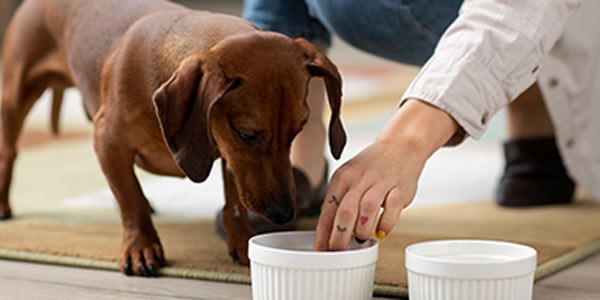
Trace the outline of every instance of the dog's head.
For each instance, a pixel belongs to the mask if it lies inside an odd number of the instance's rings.
[[[240,199],[245,207],[268,218],[275,223],[282,224],[293,219],[295,191],[289,157],[291,142],[302,128],[310,113],[306,101],[309,80],[315,76],[323,78],[328,92],[328,99],[332,113],[329,125],[329,139],[331,154],[338,159],[346,142],[346,136],[339,117],[341,97],[341,78],[334,64],[312,45],[303,39],[293,40],[282,35],[273,33],[256,32],[232,37],[224,40],[208,51],[186,58],[168,81],[155,92],[154,103],[164,137],[179,166],[191,180],[202,183],[209,175],[214,159],[220,156],[227,161],[227,171],[235,180]]]

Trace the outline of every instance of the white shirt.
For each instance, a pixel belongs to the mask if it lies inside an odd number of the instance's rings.
[[[459,16],[450,26],[440,40],[434,54],[423,67],[403,96],[402,103],[409,98],[421,99],[449,113],[459,124],[467,135],[477,139],[483,134],[491,117],[537,81],[555,128],[558,146],[569,173],[582,188],[600,200],[600,0],[466,0],[460,9]],[[462,140],[459,136],[451,141],[456,143]]]

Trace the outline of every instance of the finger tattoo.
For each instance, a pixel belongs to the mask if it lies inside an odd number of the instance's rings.
[[[366,225],[364,224],[368,221],[368,217],[366,216],[361,216],[360,219],[360,224],[362,225]]]
[[[332,197],[329,201],[329,203],[332,203],[337,205],[338,206],[340,205],[340,201],[334,196],[336,195],[332,195]]]
[[[342,227],[339,225],[337,225],[336,228],[339,233],[343,233],[346,232],[347,228],[346,227]]]

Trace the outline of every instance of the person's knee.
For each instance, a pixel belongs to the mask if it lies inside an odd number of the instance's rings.
[[[308,8],[304,0],[285,1],[273,0],[244,0],[243,17],[255,25],[261,30],[278,32],[293,38],[303,37],[312,43],[324,48],[330,46],[330,37],[329,33],[318,20],[309,15]]]
[[[439,21],[435,24],[426,24],[432,26],[424,26],[420,20],[429,22],[430,18],[426,10],[422,10],[415,4],[407,5],[400,1],[369,1],[349,0],[341,1],[319,0],[312,0],[307,2],[312,15],[318,18],[327,29],[348,43],[366,52],[400,62],[418,65],[422,65],[432,54],[442,32],[457,14],[450,9],[445,9],[446,23]],[[440,13],[440,7],[435,13]]]

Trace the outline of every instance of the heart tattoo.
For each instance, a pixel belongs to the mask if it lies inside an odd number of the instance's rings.
[[[361,225],[365,225],[368,220],[368,217],[366,216],[361,216],[359,220]]]

